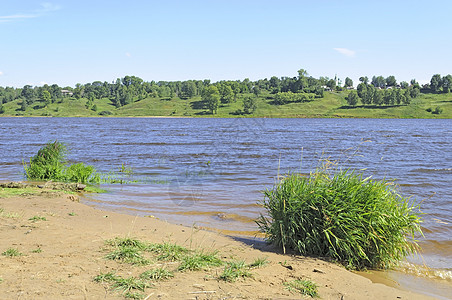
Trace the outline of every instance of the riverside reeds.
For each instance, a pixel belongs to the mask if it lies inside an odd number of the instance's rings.
[[[262,203],[268,214],[267,216],[261,215],[257,222],[261,231],[267,234],[268,240],[281,247],[284,252],[289,249],[303,255],[327,257],[340,262],[351,269],[379,268],[391,267],[408,254],[418,252],[414,236],[418,233],[422,234],[419,223],[421,222],[419,207],[408,199],[400,196],[393,182],[372,180],[352,171],[339,171],[332,173],[319,169],[307,176],[296,174],[289,174],[271,189],[265,192],[265,197]]]

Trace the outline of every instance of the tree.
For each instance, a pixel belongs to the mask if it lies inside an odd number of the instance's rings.
[[[432,91],[436,93],[440,91],[441,83],[441,76],[440,74],[436,74],[432,76],[430,83],[430,87]]]
[[[194,83],[191,79],[190,81],[186,81],[182,82],[181,90],[181,94],[180,97],[183,98],[191,98],[195,96],[197,92],[197,88],[195,82]]]
[[[2,103],[0,103],[0,114],[3,114],[5,111],[4,107]]]
[[[205,103],[207,107],[210,111],[212,114],[216,113],[219,106],[220,96],[220,94],[217,87],[212,85],[211,85],[206,88],[203,91],[202,99]]]
[[[244,113],[249,114],[253,114],[257,107],[257,99],[254,97],[248,96],[244,98],[243,103],[243,109]]]
[[[386,82],[383,76],[373,76],[372,79],[371,83],[374,87],[379,88],[384,88],[386,83]]]
[[[411,103],[411,95],[409,90],[407,89],[405,90],[404,91],[404,96],[403,101],[402,99],[403,104],[407,105]]]
[[[43,99],[45,103],[45,105],[46,107],[49,103],[50,105],[51,99],[51,95],[49,91],[47,90],[43,90],[41,94],[42,101]]]
[[[327,83],[326,85],[332,90],[334,90],[334,89],[336,86],[336,81],[334,79],[330,79]]]
[[[385,79],[386,83],[387,86],[394,87],[397,85],[397,80],[396,82],[395,76],[391,75],[392,76],[389,76]]]
[[[442,89],[444,93],[449,93],[452,87],[452,75],[446,75],[448,76],[444,76],[441,81]]]
[[[366,76],[362,76],[364,77],[360,77],[359,80],[361,82],[365,84],[366,86],[368,83],[368,77]]]
[[[374,86],[372,85],[368,85],[366,91],[361,98],[361,100],[364,105],[368,105],[372,104],[375,90],[376,90]]]
[[[353,83],[352,78],[351,80],[348,76],[347,78],[346,76],[345,81],[344,87],[349,88],[349,87],[353,87]]]
[[[416,87],[413,86],[415,85],[411,86],[408,90],[410,94],[411,99],[412,98],[416,98],[418,97],[420,93],[420,89]]]
[[[257,98],[261,93],[261,89],[257,86],[254,86],[253,88],[253,92]]]
[[[403,82],[400,82],[401,89],[406,89],[410,86],[409,85],[406,81],[401,81]]]
[[[222,86],[220,91],[221,97],[221,101],[224,103],[230,103],[233,101],[234,97],[234,93],[231,87],[230,86],[225,84],[225,85]]]
[[[348,104],[353,107],[357,105],[359,97],[358,96],[357,92],[353,90],[349,94],[346,98]]]
[[[383,96],[383,91],[381,90],[375,89],[374,91],[373,100],[372,98],[373,104],[375,104],[376,106],[380,106],[382,105],[384,101]]]
[[[413,78],[410,82],[410,84],[412,87],[420,89],[420,86],[418,82],[414,79]]]
[[[25,85],[22,90],[21,95],[25,100],[27,105],[29,105],[33,103],[34,94],[34,90],[33,90],[32,86],[28,85]]]
[[[358,96],[361,98],[365,97],[364,96],[367,92],[367,85],[363,82],[359,84],[358,83],[357,90]]]

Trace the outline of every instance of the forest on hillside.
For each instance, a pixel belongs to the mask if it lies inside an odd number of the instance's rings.
[[[373,76],[371,80],[365,76],[361,77],[355,91],[353,82],[348,76],[342,83],[342,79],[325,77],[315,78],[308,75],[307,71],[300,69],[297,76],[291,77],[274,77],[252,81],[248,79],[232,81],[225,81],[212,82],[208,80],[166,81],[147,81],[135,76],[127,76],[119,78],[112,82],[100,81],[82,84],[78,83],[73,87],[61,87],[56,84],[39,86],[26,85],[22,88],[0,87],[0,115],[5,112],[4,105],[15,100],[18,105],[17,111],[19,115],[28,109],[42,109],[51,104],[63,103],[63,99],[86,99],[85,108],[97,112],[95,99],[107,99],[113,107],[117,109],[140,101],[147,98],[158,98],[164,100],[172,99],[176,97],[182,100],[186,100],[195,97],[201,98],[197,105],[213,114],[217,114],[218,106],[236,102],[239,98],[243,106],[236,114],[251,114],[256,110],[257,104],[256,98],[263,93],[268,94],[271,105],[282,105],[293,103],[309,102],[324,97],[324,92],[350,91],[345,98],[350,107],[354,107],[360,103],[364,106],[371,106],[375,107],[384,106],[407,105],[422,93],[449,93],[452,86],[452,75],[442,76],[438,74],[433,75],[429,83],[422,86],[413,78],[409,83],[404,81],[398,82],[394,76]],[[100,110],[99,114],[109,114]]]

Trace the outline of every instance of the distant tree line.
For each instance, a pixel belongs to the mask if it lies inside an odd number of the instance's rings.
[[[332,79],[325,77],[316,78],[309,76],[306,70],[300,69],[295,77],[274,77],[252,81],[248,79],[232,81],[221,81],[213,83],[209,80],[165,81],[152,81],[148,82],[136,76],[126,76],[110,83],[98,81],[84,84],[79,83],[72,87],[60,87],[56,84],[34,87],[26,84],[23,88],[0,87],[0,114],[4,111],[2,104],[20,99],[20,110],[24,111],[30,106],[34,109],[42,108],[52,103],[60,102],[66,99],[86,99],[86,109],[97,110],[93,100],[107,98],[117,108],[139,101],[149,97],[153,98],[170,99],[177,97],[181,99],[188,99],[199,96],[203,107],[213,114],[217,111],[220,105],[226,105],[241,99],[243,103],[243,113],[253,113],[257,106],[256,101],[251,95],[257,97],[264,93],[273,99],[272,103],[276,105],[282,105],[290,103],[312,101],[318,98],[322,98],[325,90],[338,91],[345,89],[353,89],[353,82],[349,77],[345,78],[344,84],[336,77]],[[421,87],[413,78],[410,83],[402,82],[398,84],[394,76],[373,76],[369,84],[369,77],[361,77],[356,90],[351,92],[347,98],[349,105],[354,106],[360,101],[365,105],[406,105],[421,93],[449,93],[452,86],[452,75],[442,76],[436,73],[431,79],[430,83]]]

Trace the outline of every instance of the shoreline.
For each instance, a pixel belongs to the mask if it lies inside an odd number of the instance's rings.
[[[249,264],[256,258],[266,257],[269,263],[261,268],[252,270],[253,278],[239,280],[233,283],[218,280],[215,276],[222,271],[224,267],[214,267],[205,271],[177,272],[173,279],[156,283],[155,287],[145,290],[150,299],[189,299],[197,297],[201,299],[215,299],[230,297],[255,299],[260,298],[274,298],[287,299],[300,298],[301,294],[294,294],[284,288],[283,282],[299,278],[310,279],[318,285],[320,298],[328,299],[435,299],[430,297],[376,283],[335,264],[312,258],[280,254],[266,244],[250,238],[232,237],[209,231],[172,224],[153,218],[128,215],[95,208],[76,201],[76,196],[42,190],[41,195],[28,195],[0,198],[0,237],[3,242],[0,250],[1,254],[8,248],[16,248],[24,255],[15,257],[0,256],[0,298],[21,298],[44,299],[66,297],[73,299],[124,299],[119,293],[108,289],[104,285],[94,282],[93,278],[101,272],[105,273],[113,270],[126,275],[134,274],[140,267],[122,264],[104,258],[105,241],[119,237],[130,237],[154,243],[171,242],[192,249],[218,250],[221,258],[228,262],[231,258],[244,260]],[[35,222],[31,220],[35,215],[47,219]]]

